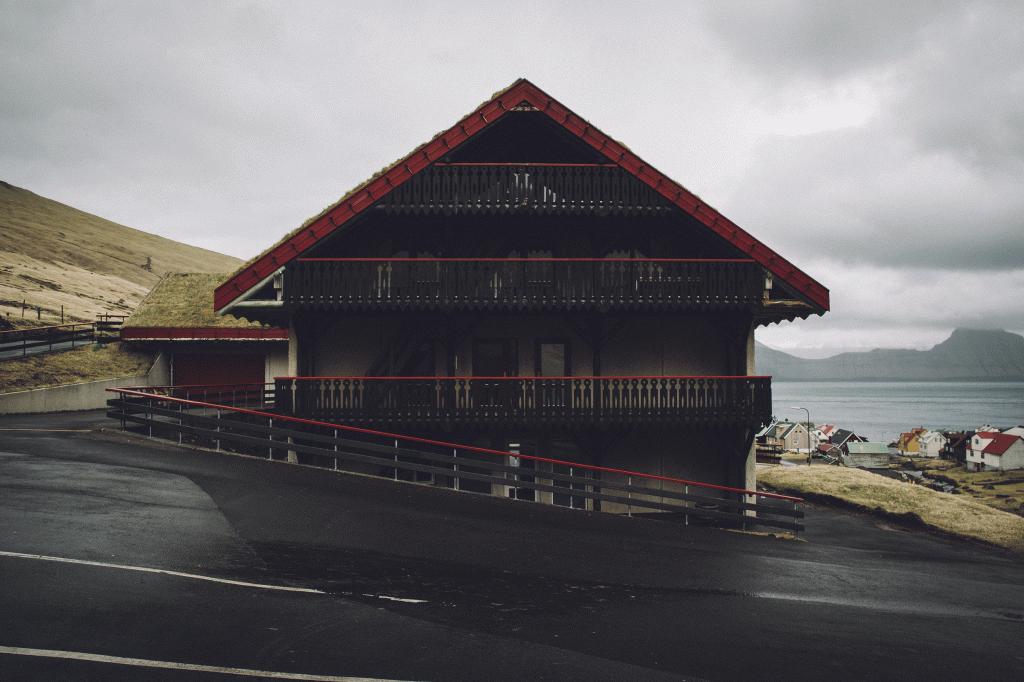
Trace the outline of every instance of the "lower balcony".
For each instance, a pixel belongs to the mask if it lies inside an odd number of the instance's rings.
[[[634,428],[730,427],[756,428],[770,421],[772,409],[770,377],[733,377],[423,377],[413,378],[341,377],[277,378],[275,385],[275,403],[277,410],[287,415],[354,426],[387,430],[417,429],[516,428],[571,430],[600,430]]]

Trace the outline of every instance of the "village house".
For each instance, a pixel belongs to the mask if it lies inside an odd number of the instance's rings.
[[[831,444],[839,448],[845,454],[849,454],[846,446],[848,443],[863,442],[867,442],[867,438],[859,436],[850,430],[837,428],[832,435]]]
[[[844,445],[842,460],[845,466],[869,469],[889,469],[889,449],[886,443],[849,441]]]
[[[897,441],[896,446],[901,454],[912,455],[917,455],[920,450],[919,439],[927,430],[922,427],[916,427],[907,432],[901,433]]]
[[[918,456],[923,457],[938,458],[947,440],[945,434],[939,431],[926,431],[917,438],[918,450]]]
[[[536,464],[516,453],[748,489],[755,487],[755,433],[771,419],[771,378],[755,375],[754,330],[760,326],[824,313],[829,309],[829,291],[690,192],[526,80],[518,80],[449,128],[350,192],[223,282],[214,295],[217,312],[288,329],[287,367],[276,376],[275,396],[279,410],[316,420],[501,450],[528,476]],[[806,449],[806,430],[795,424],[792,447]],[[566,494],[553,502],[576,504]]]
[[[1014,434],[979,431],[972,436],[966,457],[967,467],[976,471],[994,471],[1024,469],[1024,437]]]
[[[976,433],[973,431],[966,432],[952,432],[946,434],[946,441],[941,452],[940,457],[945,460],[958,462],[963,465],[966,461],[966,456],[971,437]]]
[[[814,429],[813,434],[820,443],[831,443],[831,440],[837,429],[836,425],[832,425],[824,424],[826,425],[821,425]]]
[[[779,422],[776,437],[785,450],[790,450],[798,452],[805,452],[812,451],[817,448],[818,442],[813,432],[808,430],[807,426],[802,423]]]

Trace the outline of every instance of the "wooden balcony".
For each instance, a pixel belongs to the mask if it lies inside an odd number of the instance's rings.
[[[535,259],[297,259],[285,272],[283,298],[288,305],[298,309],[361,310],[480,310],[503,311],[558,310],[678,310],[758,310],[764,304],[764,270],[752,260]]]
[[[388,213],[458,215],[528,213],[536,214],[639,215],[667,213],[673,205],[656,191],[616,165],[574,164],[437,164],[423,170],[382,197],[379,207]]]
[[[395,378],[345,377],[277,378],[275,385],[275,410],[287,415],[354,426],[402,432],[401,429],[504,428],[599,430],[634,428],[729,427],[756,428],[770,421],[772,409],[770,377],[504,377],[500,378],[452,377]]]

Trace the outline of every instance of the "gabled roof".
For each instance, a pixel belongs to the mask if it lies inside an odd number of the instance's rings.
[[[840,446],[846,443],[852,439],[854,443],[858,440],[853,432],[849,430],[841,429],[837,429],[832,435],[832,443]]]
[[[829,293],[827,289],[733,223],[688,190],[650,166],[622,145],[609,137],[525,79],[519,79],[451,127],[350,192],[337,203],[242,268],[216,290],[214,305],[220,311],[253,289],[287,263],[318,243],[339,227],[376,203],[382,197],[457,147],[493,124],[508,112],[523,105],[535,108],[609,160],[634,176],[766,268],[821,312],[829,310]]]
[[[847,444],[847,448],[850,454],[888,454],[888,447],[885,443],[865,442],[851,442]]]
[[[1022,438],[1016,435],[1000,434],[993,434],[992,440],[986,445],[982,451],[988,454],[1002,455],[1017,441]]]
[[[268,327],[256,322],[217,314],[213,307],[213,295],[215,287],[226,278],[224,274],[193,273],[168,273],[156,284],[121,327],[120,334],[123,340],[214,339],[287,339],[287,331]]]
[[[783,427],[782,432],[777,434],[776,438],[786,438],[794,431],[799,427],[804,429],[804,425],[801,423],[779,422],[778,426]]]

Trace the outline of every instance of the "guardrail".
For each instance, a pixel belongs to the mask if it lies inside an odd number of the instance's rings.
[[[0,332],[0,353],[8,353],[20,350],[23,357],[28,355],[30,350],[34,352],[48,352],[56,350],[65,350],[68,343],[71,348],[100,341],[117,339],[120,327],[128,316],[119,314],[99,314],[97,322],[67,324],[20,329]]]
[[[71,348],[95,342],[96,336],[96,323],[79,323],[44,327],[40,327],[0,332],[0,354],[20,350],[22,356],[28,355],[30,350],[38,352],[44,349],[48,351],[63,349],[53,347],[71,343]]]
[[[225,440],[248,451],[334,469],[350,469],[398,480],[428,482],[455,489],[511,496],[509,491],[532,491],[528,496],[517,493],[513,496],[542,501],[560,496],[574,506],[573,499],[587,499],[619,507],[631,514],[634,509],[676,513],[689,525],[691,517],[738,525],[745,531],[748,524],[801,532],[803,512],[797,509],[798,498],[646,474],[425,439],[286,416],[272,412],[265,390],[260,410],[224,404],[238,401],[242,392],[254,398],[262,393],[251,384],[252,391],[229,391],[224,387],[111,388],[118,396],[108,400],[108,417],[119,421],[123,430],[130,424],[147,430],[150,437],[177,433],[180,444],[186,435],[220,450]],[[175,397],[179,393],[196,396],[205,388],[206,401]],[[219,403],[209,399],[217,395],[224,401]],[[639,483],[661,486],[654,489]]]

